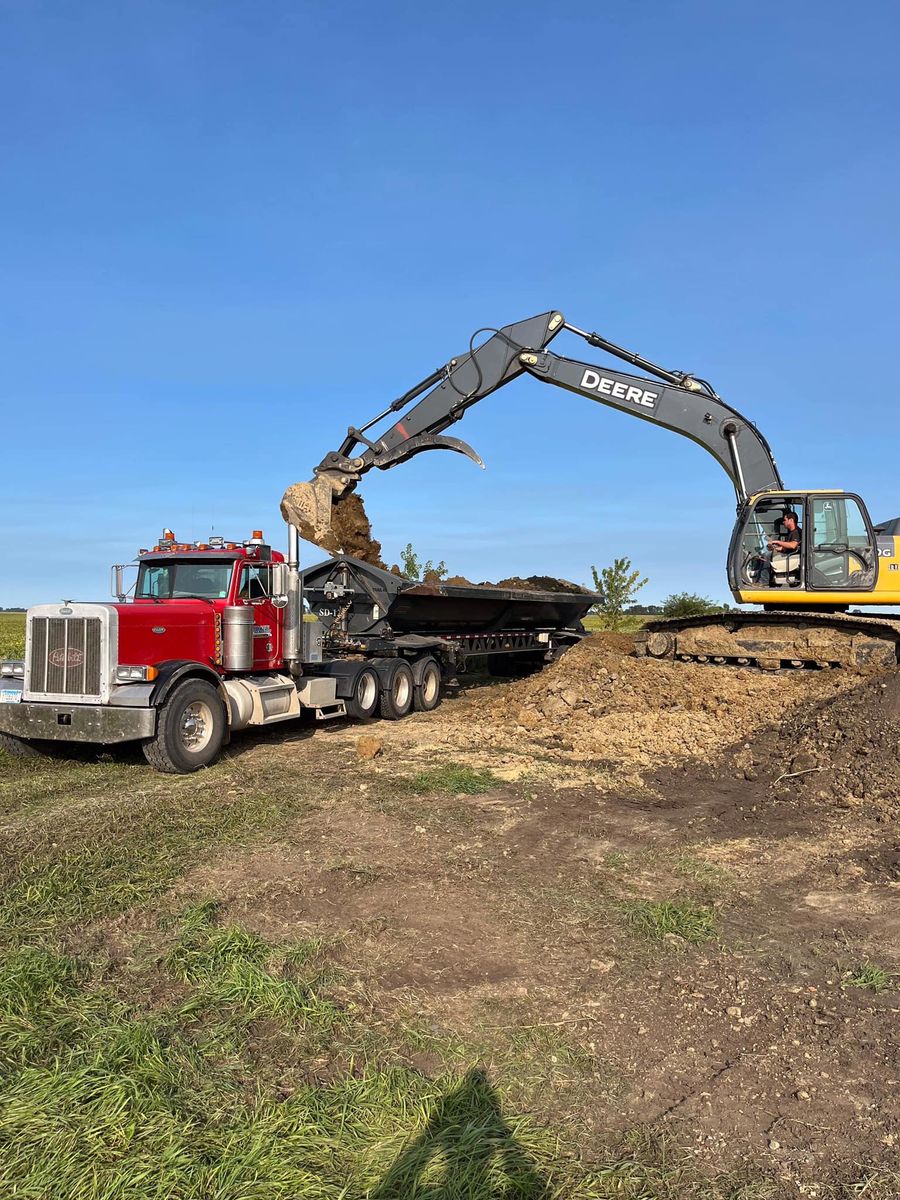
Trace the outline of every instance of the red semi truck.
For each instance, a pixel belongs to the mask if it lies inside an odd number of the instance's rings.
[[[114,567],[116,603],[65,602],[34,606],[27,613],[25,660],[0,662],[0,747],[18,755],[37,755],[65,743],[113,744],[138,740],[149,763],[161,771],[186,774],[214,761],[233,733],[247,727],[278,723],[311,712],[318,721],[338,717],[399,719],[413,709],[428,711],[440,703],[444,687],[479,659],[499,674],[539,667],[584,635],[581,619],[598,597],[590,593],[525,592],[434,584],[416,584],[352,558],[342,555],[300,572],[298,531],[289,524],[287,556],[269,547],[259,530],[242,543],[211,537],[206,543],[180,543],[168,529],[155,547],[139,551],[133,593],[125,595],[123,567]]]

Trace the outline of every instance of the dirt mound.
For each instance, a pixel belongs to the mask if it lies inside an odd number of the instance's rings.
[[[506,588],[513,590],[529,590],[559,592],[578,594],[586,594],[588,590],[580,585],[567,580],[539,575],[534,575],[525,578],[513,577],[499,581],[496,585],[487,583],[481,586],[491,587]]]
[[[653,765],[690,758],[711,759],[762,730],[775,726],[800,707],[836,699],[858,685],[858,678],[847,672],[801,672],[774,674],[635,658],[631,637],[605,633],[586,638],[543,672],[507,685],[476,692],[460,704],[459,717],[469,728],[461,734],[471,738],[471,720],[478,720],[480,737],[496,747],[529,743],[549,754],[576,761],[592,761],[632,774]]]
[[[535,575],[524,578],[512,577],[495,582],[483,581],[476,583],[461,575],[455,575],[440,581],[451,586],[477,587],[482,588],[555,592],[574,594],[587,594],[588,590],[580,585],[567,580],[540,575]]]
[[[900,805],[900,674],[894,671],[865,681],[836,698],[797,714],[793,720],[784,723],[779,745],[764,755],[756,755],[754,761],[776,778],[780,776],[783,788],[795,795],[837,802],[844,806],[887,802]],[[790,746],[792,753],[784,754],[784,746]]]

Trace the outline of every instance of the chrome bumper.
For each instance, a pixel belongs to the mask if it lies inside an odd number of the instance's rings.
[[[98,705],[72,705],[52,703],[16,701],[0,704],[0,732],[24,739],[31,739],[108,744],[152,737],[156,730],[157,709]]]

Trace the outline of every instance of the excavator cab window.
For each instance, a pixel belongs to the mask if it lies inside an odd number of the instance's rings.
[[[874,587],[877,571],[877,548],[869,519],[859,498],[848,495],[824,495],[809,497],[810,524],[808,586],[815,590],[838,590],[867,591]]]
[[[801,538],[804,521],[803,497],[780,496],[760,499],[745,520],[736,549],[736,562],[739,585],[743,589],[798,588],[803,586],[802,546],[793,553],[774,552],[768,547],[772,539],[789,539],[784,516],[790,512],[798,513]]]

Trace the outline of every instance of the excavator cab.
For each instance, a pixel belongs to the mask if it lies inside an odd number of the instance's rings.
[[[793,607],[799,605],[841,607],[853,602],[865,603],[877,582],[879,555],[875,532],[863,501],[856,495],[840,492],[768,492],[750,498],[740,511],[729,554],[729,581],[735,598],[740,602]],[[787,551],[769,546],[770,541],[799,542],[796,550]],[[787,514],[796,514],[798,527],[793,535],[787,531]]]

